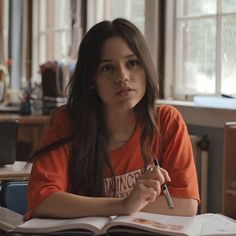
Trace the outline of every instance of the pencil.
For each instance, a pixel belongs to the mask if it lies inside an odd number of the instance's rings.
[[[167,185],[164,183],[162,186],[162,190],[167,202],[169,208],[172,209],[174,208],[174,205],[169,192]],[[160,167],[160,166],[157,159],[154,159],[154,165]]]

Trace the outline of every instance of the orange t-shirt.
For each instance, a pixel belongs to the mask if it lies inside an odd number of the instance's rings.
[[[158,126],[161,131],[162,145],[162,155],[161,166],[168,171],[172,181],[168,183],[170,194],[174,197],[199,199],[198,184],[191,144],[186,126],[179,112],[174,107],[163,105],[158,107]],[[54,192],[70,192],[68,173],[69,156],[70,148],[68,143],[42,156],[34,162],[31,174],[29,179],[28,194],[29,212],[25,215],[25,219],[29,219],[33,212],[44,199]],[[117,149],[110,151],[110,157],[116,180],[117,197],[124,197],[128,196],[135,184],[137,179],[143,171],[144,165],[141,153],[140,139],[141,135],[141,129],[138,125],[128,143]],[[63,137],[67,137],[72,131],[69,113],[63,105],[57,111],[52,114],[50,127],[47,130],[42,139],[41,145],[43,146],[51,143]],[[106,196],[112,196],[111,187],[112,182],[107,170],[104,170],[105,177],[104,182]],[[158,159],[158,148],[157,148],[159,137],[156,137],[155,154]]]

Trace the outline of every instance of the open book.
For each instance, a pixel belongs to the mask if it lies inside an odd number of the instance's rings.
[[[10,232],[15,233],[37,234],[44,235],[42,234],[58,235],[67,233],[79,235],[80,231],[84,235],[114,235],[117,233],[123,233],[123,235],[176,235],[185,236],[230,235],[236,235],[236,222],[222,215],[214,214],[204,214],[191,217],[170,216],[139,212],[130,216],[97,217],[88,217],[72,219],[44,219],[34,218],[24,223],[15,220],[18,217],[14,217],[14,212],[9,211],[9,214],[13,216],[8,218],[14,221],[3,224],[2,222],[3,218],[1,218],[0,225],[0,229]],[[6,208],[0,208],[0,215],[3,210],[6,215]],[[17,225],[16,221],[21,223]]]

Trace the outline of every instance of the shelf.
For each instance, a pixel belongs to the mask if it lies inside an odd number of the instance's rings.
[[[223,171],[224,175],[224,180],[223,184],[226,188],[225,190],[224,188],[223,207],[223,214],[232,218],[236,218],[236,188],[234,187],[234,183],[236,176],[235,177],[236,161],[236,147],[235,143],[236,137],[236,124],[231,123],[226,123],[224,129],[224,163],[223,167],[224,167]]]
[[[229,188],[226,192],[227,194],[236,196],[236,190],[230,189]]]

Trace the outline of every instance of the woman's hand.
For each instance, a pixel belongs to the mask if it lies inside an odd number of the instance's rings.
[[[133,190],[129,196],[123,200],[124,202],[124,209],[126,209],[127,213],[128,214],[132,214],[139,211],[149,203],[155,201],[157,196],[161,195],[161,186],[164,182],[168,182],[171,181],[167,171],[165,169],[158,167],[154,167],[142,175],[137,181],[135,186]]]

